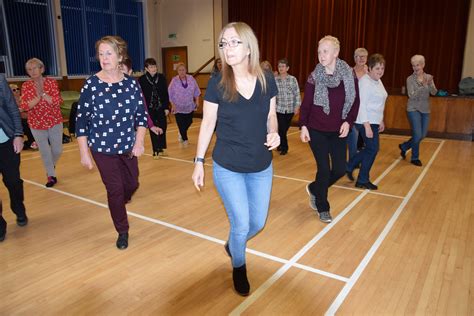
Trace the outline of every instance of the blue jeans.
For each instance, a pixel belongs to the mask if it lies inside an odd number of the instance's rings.
[[[412,137],[408,141],[401,144],[402,150],[406,151],[411,148],[412,150],[411,161],[419,160],[419,145],[422,139],[426,137],[430,118],[430,113],[422,113],[418,111],[411,111],[406,113],[407,115],[411,126],[412,132]]]
[[[272,185],[273,169],[272,164],[263,171],[252,173],[240,173],[231,171],[219,165],[214,160],[213,167],[214,182],[222,200],[227,213],[230,224],[230,231],[228,240],[230,252],[232,255],[232,263],[233,267],[242,267],[245,263],[245,252],[247,241],[256,235],[264,226],[267,218]]]
[[[357,149],[359,132],[355,125],[351,128],[347,138],[348,152],[348,156],[349,154],[348,160],[352,159],[355,155],[357,153]]]
[[[374,161],[376,156],[379,150],[379,124],[371,124],[371,128],[373,133],[373,138],[368,138],[366,134],[364,125],[360,124],[355,124],[355,126],[362,136],[365,144],[365,147],[360,151],[348,162],[347,169],[352,172],[357,165],[361,163],[361,166],[357,181],[359,183],[367,183],[371,180],[369,174]]]

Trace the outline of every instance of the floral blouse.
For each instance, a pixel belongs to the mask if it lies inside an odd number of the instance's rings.
[[[32,80],[27,81],[23,83],[21,88],[22,92],[21,103],[20,108],[28,112],[28,125],[33,129],[46,130],[62,122],[63,120],[62,115],[60,110],[60,106],[63,102],[57,82],[51,78],[44,78],[43,91],[52,98],[52,103],[49,103],[42,98],[38,104],[36,104],[33,108],[29,109],[28,103],[37,96],[35,84]]]

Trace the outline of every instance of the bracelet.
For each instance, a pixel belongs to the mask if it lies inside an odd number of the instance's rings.
[[[204,158],[196,157],[194,159],[194,163],[196,163],[200,162],[204,164],[205,163],[205,159]]]

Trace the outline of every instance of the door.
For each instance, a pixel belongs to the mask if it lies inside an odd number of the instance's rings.
[[[166,77],[167,83],[169,84],[172,78],[177,75],[176,70],[176,65],[180,63],[184,63],[188,68],[187,46],[183,46],[179,47],[168,47],[162,48],[163,64],[163,71]]]

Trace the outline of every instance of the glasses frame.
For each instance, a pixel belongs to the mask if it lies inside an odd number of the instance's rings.
[[[228,41],[230,42],[223,41],[221,40],[218,44],[218,48],[221,49],[226,49],[224,48],[229,47],[233,48],[236,47],[241,44],[243,44],[243,42],[242,41],[233,39],[234,40]]]

